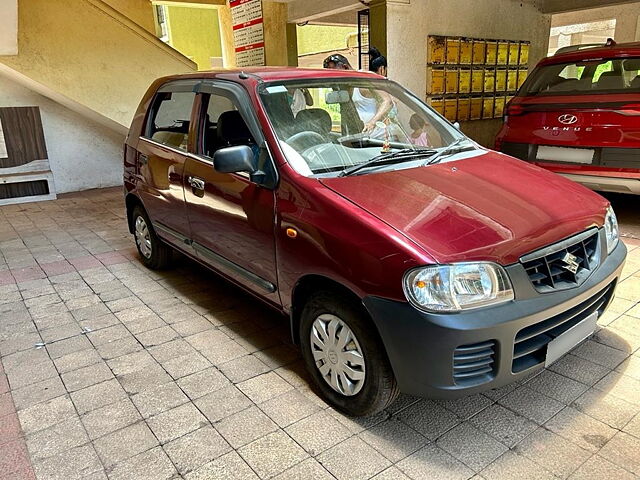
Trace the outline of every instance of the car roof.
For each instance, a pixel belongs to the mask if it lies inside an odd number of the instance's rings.
[[[540,61],[538,65],[548,65],[593,59],[612,58],[640,57],[640,42],[633,42],[629,43],[620,43],[609,46],[593,47],[577,50],[569,51],[548,57]]]
[[[257,83],[266,82],[307,79],[330,78],[354,78],[381,79],[384,78],[372,72],[355,70],[319,69],[292,67],[249,67],[241,68],[223,69],[167,76],[162,79],[168,81],[172,80],[199,79],[219,79],[235,81],[248,80],[252,80]]]

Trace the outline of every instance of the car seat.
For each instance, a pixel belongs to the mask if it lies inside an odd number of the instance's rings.
[[[296,116],[295,119],[299,126],[299,131],[312,131],[324,135],[330,134],[332,129],[332,120],[330,114],[326,111],[320,108],[310,108],[299,111]]]
[[[216,150],[222,148],[233,146],[245,145],[251,148],[255,159],[257,160],[260,150],[239,111],[231,110],[222,113],[218,119],[216,133],[217,137],[216,146]]]
[[[595,89],[600,90],[618,90],[624,88],[624,80],[619,72],[610,71],[602,73],[595,85]]]

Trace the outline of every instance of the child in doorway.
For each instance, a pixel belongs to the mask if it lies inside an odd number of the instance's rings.
[[[417,114],[413,114],[410,118],[409,125],[413,132],[410,135],[410,139],[411,143],[417,146],[422,146],[426,147],[430,146],[430,143],[427,134],[425,130],[426,122],[421,116]]]

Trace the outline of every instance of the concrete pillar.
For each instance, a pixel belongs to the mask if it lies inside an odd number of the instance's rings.
[[[373,0],[369,6],[369,45],[377,48],[383,55],[387,55],[387,14],[388,10],[387,5],[390,0]]]
[[[230,9],[228,5],[218,7],[218,16],[222,50],[223,64],[224,68],[232,68],[236,66],[236,58],[233,37],[232,21]]]
[[[284,66],[288,65],[287,18],[287,4],[283,3],[267,1],[263,1],[264,36],[265,42],[265,57],[266,65],[273,66]]]
[[[287,61],[288,66],[298,66],[298,58],[297,35],[297,29],[295,23],[287,23],[286,29],[287,49],[288,63]]]
[[[636,41],[640,41],[640,14],[637,19],[637,24],[636,28],[635,39]]]
[[[18,55],[18,4],[17,0],[3,0],[0,4],[0,25],[0,55]]]

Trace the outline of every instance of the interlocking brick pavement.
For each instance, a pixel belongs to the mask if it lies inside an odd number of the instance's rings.
[[[57,201],[0,207],[0,478],[220,479],[241,478],[315,479],[540,478],[620,479],[640,477],[640,239],[625,237],[629,252],[618,294],[594,337],[541,373],[519,383],[460,400],[438,401],[402,396],[386,411],[365,420],[349,418],[328,407],[312,390],[297,349],[290,344],[287,321],[236,288],[190,261],[178,261],[175,269],[162,272],[149,271],[140,264],[125,223],[121,188],[62,195]],[[622,219],[621,232],[633,235],[638,226]]]

